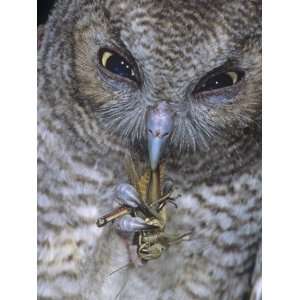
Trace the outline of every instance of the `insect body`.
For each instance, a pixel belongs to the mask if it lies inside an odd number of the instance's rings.
[[[170,181],[168,185],[166,194],[161,195],[161,186],[163,186],[163,177],[161,173],[164,171],[160,167],[156,170],[147,170],[142,176],[138,176],[136,169],[131,159],[129,174],[131,184],[122,184],[118,185],[115,191],[116,201],[121,206],[97,220],[98,227],[101,227],[110,222],[115,222],[116,227],[119,231],[135,233],[134,242],[137,246],[137,255],[144,261],[146,261],[158,258],[170,245],[179,241],[189,234],[180,235],[176,234],[171,235],[164,232],[167,221],[166,207],[165,206],[168,202],[175,204],[171,196],[172,192],[172,188],[170,188]]]

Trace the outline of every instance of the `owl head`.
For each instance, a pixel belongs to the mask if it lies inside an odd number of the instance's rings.
[[[172,119],[172,131],[168,137],[167,148],[169,152],[184,153],[202,151],[207,151],[215,144],[231,138],[247,134],[251,128],[259,127],[261,111],[261,22],[259,1],[207,1],[203,0],[173,1],[144,1],[125,0],[121,1],[73,1],[72,22],[64,23],[68,5],[61,13],[62,18],[59,31],[65,31],[61,43],[69,51],[71,71],[66,66],[64,72],[71,73],[70,78],[73,88],[72,101],[91,112],[99,128],[121,139],[126,144],[144,151],[148,140],[147,115],[162,105]]]

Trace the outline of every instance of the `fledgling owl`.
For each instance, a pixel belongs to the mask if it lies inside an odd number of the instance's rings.
[[[45,27],[38,55],[38,299],[143,299],[179,300],[184,299],[235,300],[260,298],[261,244],[261,5],[259,1],[191,0],[186,1],[156,0],[106,0],[62,0],[57,3]],[[177,209],[169,205],[167,227],[178,232],[192,232],[191,238],[171,247],[158,259],[141,266],[124,268],[110,275],[115,270],[130,263],[132,255],[128,241],[116,233],[114,226],[96,227],[95,220],[112,209],[115,188],[119,183],[128,181],[125,158],[129,153],[133,155],[136,164],[142,164],[148,161],[149,129],[146,121],[149,111],[162,108],[171,115],[173,127],[162,154],[152,145],[150,163],[156,165],[158,153],[165,162],[165,172],[178,190]]]

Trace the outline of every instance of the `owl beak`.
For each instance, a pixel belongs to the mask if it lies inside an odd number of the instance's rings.
[[[148,150],[150,165],[152,170],[155,171],[159,164],[161,157],[173,131],[173,122],[174,114],[167,102],[161,102],[154,108],[150,109],[147,113],[146,120],[146,124],[148,144]]]

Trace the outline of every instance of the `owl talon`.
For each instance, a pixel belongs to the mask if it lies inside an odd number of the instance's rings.
[[[145,216],[153,216],[153,212],[140,200],[139,195],[135,187],[129,184],[123,183],[117,186],[115,190],[115,194],[116,196],[115,201],[119,203],[120,205],[135,209],[139,209]]]
[[[117,186],[115,190],[115,196],[116,196],[115,200],[121,205],[122,205],[133,208],[138,208],[141,204],[138,193],[135,187],[129,184],[123,183]]]
[[[138,217],[132,217],[128,215],[122,218],[118,219],[115,223],[116,226],[118,230],[125,232],[132,232],[145,231],[158,229],[158,227],[156,225],[150,224],[145,223],[143,219]]]

